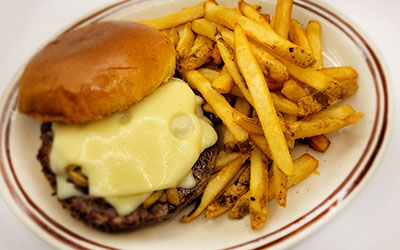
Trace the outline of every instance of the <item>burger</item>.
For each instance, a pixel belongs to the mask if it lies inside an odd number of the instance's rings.
[[[108,21],[88,25],[63,34],[51,42],[35,55],[27,65],[19,81],[18,111],[41,122],[41,146],[37,156],[44,174],[62,205],[75,217],[96,228],[108,231],[118,231],[132,229],[142,225],[166,220],[193,202],[202,192],[212,173],[217,152],[217,135],[210,120],[203,115],[201,107],[202,99],[182,80],[173,77],[175,70],[175,49],[170,40],[162,33],[145,25],[132,22]],[[169,199],[169,194],[175,195],[175,199]]]

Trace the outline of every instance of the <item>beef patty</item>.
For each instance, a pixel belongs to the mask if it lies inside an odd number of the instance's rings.
[[[72,216],[79,219],[96,228],[107,231],[121,231],[135,228],[142,225],[161,221],[169,218],[176,214],[188,205],[201,194],[207,183],[213,170],[218,149],[215,145],[205,150],[200,156],[198,160],[192,168],[193,175],[196,181],[194,188],[177,188],[180,200],[180,205],[176,206],[168,203],[157,202],[147,209],[141,206],[126,216],[120,216],[113,207],[102,198],[83,196],[76,196],[62,200],[59,200],[65,208],[71,211]],[[56,193],[56,177],[50,167],[50,155],[53,139],[53,133],[51,127],[51,123],[43,123],[41,126],[41,136],[42,144],[37,156],[42,166],[43,173],[50,183]]]

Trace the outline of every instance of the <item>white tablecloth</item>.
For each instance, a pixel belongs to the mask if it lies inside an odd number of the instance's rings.
[[[327,224],[309,237],[298,244],[293,248],[298,250],[321,249],[329,250],[344,249],[361,249],[365,250],[382,249],[400,249],[400,161],[396,158],[400,152],[399,118],[400,114],[400,36],[399,32],[400,18],[400,0],[340,0],[330,1],[324,0],[355,21],[375,43],[382,53],[388,65],[393,81],[396,104],[396,119],[391,143],[381,165],[370,181],[357,197],[349,205]],[[87,12],[112,2],[111,0],[0,0],[0,7],[0,73],[0,92],[2,92],[14,74],[32,53],[62,27],[66,26]],[[14,250],[25,249],[54,249],[29,230],[17,219],[1,198],[0,200],[0,249]]]

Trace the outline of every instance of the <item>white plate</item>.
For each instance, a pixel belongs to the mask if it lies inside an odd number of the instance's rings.
[[[359,30],[342,15],[325,4],[313,1],[303,0],[295,3],[293,14],[304,26],[311,18],[320,21],[322,26],[325,62],[326,66],[335,65],[351,65],[360,73],[359,82],[360,88],[356,95],[345,102],[366,114],[359,124],[328,135],[333,143],[326,154],[310,153],[320,159],[320,176],[314,175],[288,191],[288,207],[284,209],[271,202],[269,206],[269,216],[267,225],[259,231],[252,231],[249,226],[248,218],[238,221],[233,221],[224,216],[211,220],[201,217],[188,224],[179,223],[179,216],[169,221],[124,234],[107,234],[93,229],[71,218],[51,194],[51,190],[40,170],[40,166],[35,157],[40,144],[39,135],[39,123],[16,113],[15,108],[19,73],[10,84],[1,101],[0,138],[1,165],[0,169],[2,177],[0,183],[2,193],[9,205],[22,221],[36,233],[57,248],[96,249],[177,249],[266,248],[281,248],[292,244],[314,230],[329,219],[353,197],[367,181],[377,166],[385,148],[390,134],[392,119],[392,104],[386,70],[378,52]],[[69,30],[88,23],[111,19],[137,20],[160,16],[200,2],[184,0],[125,1],[93,13],[65,30]],[[263,10],[272,13],[274,7],[272,2],[262,1]],[[233,1],[222,1],[223,4],[233,6]]]

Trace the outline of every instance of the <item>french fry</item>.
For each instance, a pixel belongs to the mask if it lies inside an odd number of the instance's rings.
[[[167,203],[168,199],[167,201],[167,196],[165,192],[164,191],[158,201],[162,203]]]
[[[260,24],[265,25],[269,23],[261,16],[257,10],[253,8],[253,7],[242,0],[241,0],[238,2],[238,6],[240,11],[242,15]]]
[[[246,36],[241,26],[237,25],[235,28],[235,38],[236,56],[239,68],[245,78],[249,88],[254,104],[253,106],[257,112],[266,138],[272,155],[274,162],[283,173],[289,176],[293,175],[293,163],[288,148],[287,144],[280,125],[280,122],[276,114],[275,108],[267,85],[255,58],[252,53]]]
[[[157,191],[152,192],[152,194],[144,201],[142,205],[143,205],[144,208],[148,208],[152,206],[155,202],[157,202],[164,192],[163,190],[161,190]]]
[[[229,152],[249,152],[250,148],[250,143],[249,145],[248,141],[242,142],[238,142],[228,130],[227,130],[224,135],[223,141],[224,145],[224,149]],[[236,98],[233,111],[237,110],[242,114],[246,116],[250,115],[251,109],[252,109],[249,103],[243,99],[241,98]]]
[[[219,198],[211,203],[207,208],[206,213],[206,218],[213,218],[218,216],[224,213],[234,206],[234,205],[239,198],[249,190],[250,178],[250,169],[247,163],[247,165],[242,173],[235,181],[231,183]]]
[[[333,107],[319,112],[303,118],[302,121],[310,121],[320,119],[327,119],[325,118],[332,119],[339,119],[343,120],[356,113],[356,111],[349,105],[343,105],[341,106]]]
[[[215,35],[217,34],[217,29],[216,24],[204,18],[200,18],[202,19],[197,19],[192,21],[192,30],[196,33],[203,36],[207,37],[212,40],[215,41],[216,41]]]
[[[229,93],[234,85],[234,82],[229,72],[228,71],[226,66],[224,66],[221,71],[217,78],[214,79],[211,84],[213,88],[217,90],[220,93],[224,94]]]
[[[210,180],[205,189],[202,196],[201,201],[198,207],[188,215],[181,218],[181,222],[189,222],[195,218],[202,213],[202,212],[218,195],[226,186],[232,179],[237,173],[246,160],[250,157],[247,153],[247,155],[243,154],[240,157],[233,161],[216,174],[214,178]]]
[[[358,73],[351,67],[345,66],[341,66],[343,67],[333,67],[320,69],[320,71],[329,76],[337,81],[353,80],[358,78]]]
[[[268,170],[266,165],[262,158],[262,154],[260,150],[256,146],[251,153],[250,176],[250,186],[249,190],[250,194],[250,206],[249,204],[250,221],[252,229],[256,230],[262,227],[265,223],[267,219],[268,210],[267,206],[268,198]]]
[[[81,170],[82,170],[80,166],[76,165],[69,165],[66,170],[69,179],[76,185],[82,187],[87,187],[88,185],[88,181],[87,177],[82,174]]]
[[[176,27],[173,27],[170,29],[169,36],[170,39],[176,48],[177,45],[179,40],[179,34],[175,28]]]
[[[289,36],[290,41],[291,41],[296,44],[303,48],[312,53],[312,51],[310,43],[305,32],[301,26],[295,19],[291,19],[290,21]]]
[[[269,187],[270,188],[272,193],[273,193],[273,198],[275,198],[279,205],[283,207],[286,207],[286,200],[288,185],[288,177],[277,167],[275,163],[274,163],[272,167],[273,173],[272,177],[270,179],[270,183],[271,183]],[[294,171],[292,176],[294,176]]]
[[[206,37],[202,36],[199,35],[194,42],[194,44],[192,48],[191,49],[189,56],[181,58],[178,58],[178,61],[176,67],[178,71],[185,71],[195,69],[201,66],[210,60],[212,53],[214,45],[214,42]]]
[[[205,99],[211,106],[218,116],[229,130],[235,138],[238,141],[242,142],[248,140],[248,133],[240,127],[240,126],[233,122],[232,115],[233,109],[223,96],[213,89],[209,81],[197,71],[191,70],[182,73],[183,77],[200,92]]]
[[[293,115],[290,115],[284,114],[284,120],[286,124],[297,121],[297,116]]]
[[[178,55],[178,58],[183,58],[188,56],[193,45],[195,39],[195,35],[192,30],[191,27],[191,23],[187,23],[184,27],[184,28],[181,35],[176,47],[176,51]]]
[[[215,116],[215,112],[212,108],[208,103],[205,103],[203,106],[203,110],[208,113],[214,114]]]
[[[261,151],[271,159],[272,159],[272,155],[267,142],[264,135],[254,134],[249,134],[249,135],[251,139],[254,143],[258,147],[262,150]]]
[[[237,85],[233,85],[232,90],[231,88],[230,94],[234,95],[235,96],[240,98],[245,99],[245,98]]]
[[[232,208],[229,213],[229,218],[232,219],[241,219],[246,215],[249,213],[249,206],[250,192],[247,192],[238,199],[238,200]]]
[[[261,13],[263,14],[259,14],[266,20],[266,22],[270,23],[270,14],[266,13]]]
[[[159,18],[148,20],[138,21],[138,23],[144,24],[156,29],[160,30],[167,29],[173,27],[175,27],[193,20],[198,19],[204,16],[204,8],[205,2],[201,3],[191,7],[185,8],[178,12]]]
[[[180,202],[179,194],[178,193],[177,188],[170,188],[166,190],[167,199],[168,203],[173,204],[171,205],[179,206]]]
[[[274,28],[275,26],[275,16],[272,16],[270,22],[271,27]]]
[[[260,67],[263,72],[263,74],[274,81],[281,82],[287,80],[289,77],[289,73],[288,73],[285,65],[284,65],[278,60],[266,51],[253,43],[250,43],[251,49],[258,62]],[[227,29],[221,30],[221,35],[226,43],[232,48],[234,48],[234,33]],[[272,85],[268,81],[269,86]]]
[[[216,44],[215,44],[213,49],[211,57],[212,57],[212,61],[218,66],[220,66],[222,64],[222,60],[221,56],[219,52],[219,50]]]
[[[213,81],[219,76],[220,72],[217,71],[212,69],[206,68],[199,68],[198,71],[199,72],[209,81],[211,82]]]
[[[307,153],[305,153],[293,162],[294,166],[294,171],[295,169],[294,175],[287,178],[287,186],[288,190],[289,188],[298,184],[314,172],[317,168],[319,163],[318,160],[314,158],[314,157]],[[273,188],[275,184],[270,181],[272,180],[269,181],[268,194],[268,200],[271,200],[275,198],[275,192],[274,188]]]
[[[302,98],[298,100],[299,111],[300,116],[306,116],[313,113],[317,112],[329,106],[334,105],[338,103],[348,97],[354,94],[358,90],[358,85],[356,80],[348,80],[342,81],[334,85],[327,88],[326,90],[322,91],[315,92],[311,95]]]
[[[283,114],[279,112],[277,112],[277,116],[278,116],[283,133],[285,137],[286,141],[289,151],[290,152],[292,151],[295,145],[295,140],[293,137],[292,133],[288,127],[285,120]]]
[[[277,111],[281,112],[285,114],[294,115],[298,115],[299,111],[297,104],[296,104],[289,100],[281,96],[274,93],[271,93],[271,97],[275,107]]]
[[[316,159],[312,156],[310,154],[306,153],[307,154],[304,154],[294,161],[294,166],[295,172],[293,176],[288,177],[288,179],[287,184],[288,188],[296,185],[306,178],[307,177],[317,169],[319,163],[317,159]]]
[[[291,132],[292,130],[295,139],[310,137],[325,134],[336,131],[346,126],[351,125],[357,124],[360,119],[364,116],[362,113],[354,113],[344,119],[333,119],[331,118],[315,119],[308,121],[299,121],[288,124]]]
[[[333,86],[338,83],[332,78],[322,72],[316,70],[311,68],[304,68],[300,67],[293,63],[281,57],[279,57],[282,63],[286,66],[289,73],[291,75],[294,77],[298,80],[314,88],[319,91],[322,91],[326,89],[331,86]]]
[[[306,143],[313,149],[319,152],[324,153],[328,148],[330,144],[330,142],[328,138],[324,135],[320,135],[311,137],[305,139]]]
[[[251,115],[252,107],[245,99],[241,98],[236,98],[234,106],[235,110],[237,110],[241,113],[247,116]]]
[[[214,170],[216,172],[220,171],[221,169],[231,162],[236,159],[241,155],[239,152],[235,152],[229,153],[222,150],[218,153],[216,160],[216,162]]]
[[[299,99],[303,98],[303,97],[307,96],[307,92],[295,81],[293,80],[289,80],[285,82],[282,89],[281,88],[281,93],[287,97],[290,101],[297,103]]]
[[[306,30],[306,35],[308,39],[312,53],[313,54],[316,61],[314,65],[312,67],[316,69],[320,69],[323,68],[323,56],[322,52],[321,31],[321,27],[319,22],[313,20],[308,23]]]
[[[212,3],[206,3],[205,12],[205,18],[219,24],[221,24],[232,29],[234,28],[235,24],[240,24],[245,30],[247,35],[248,35],[253,39],[263,45],[268,47],[272,51],[277,54],[296,64],[306,67],[314,63],[314,59],[311,54],[298,46],[281,37],[273,30],[269,24],[263,25],[257,23],[221,5],[216,5]]]
[[[232,113],[233,121],[247,131],[248,133],[253,134],[263,135],[264,133],[259,120],[255,118],[250,118],[243,114],[237,111],[235,111]]]
[[[291,15],[293,3],[293,0],[278,0],[276,6],[275,15],[274,26],[273,26],[275,30],[282,38],[287,39],[289,31]]]
[[[239,71],[236,60],[234,54],[234,52],[229,47],[222,39],[218,39],[217,41],[217,45],[220,52],[222,58],[228,71],[232,77],[232,78],[241,91],[246,100],[250,103],[252,103],[251,96],[244,80]]]

